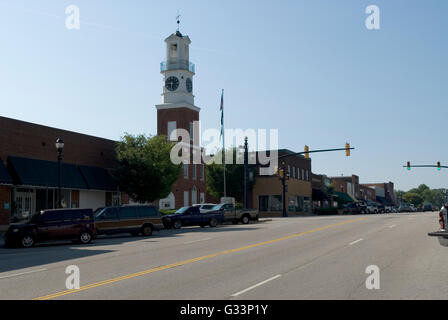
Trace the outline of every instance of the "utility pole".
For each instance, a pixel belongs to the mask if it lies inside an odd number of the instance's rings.
[[[244,150],[244,208],[247,209],[249,205],[248,202],[248,177],[248,139],[249,138],[245,137]]]

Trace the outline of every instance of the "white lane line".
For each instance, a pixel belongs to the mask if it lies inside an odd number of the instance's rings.
[[[257,284],[252,286],[248,288],[231,295],[232,297],[236,297],[249,291],[255,288],[267,283],[280,277],[281,277],[281,275],[277,275],[275,276],[270,278]]]
[[[2,279],[14,277],[28,274],[44,271],[48,270],[44,268],[43,269],[39,269],[26,272],[14,274],[9,275],[0,277],[0,279]]]
[[[183,243],[185,244],[189,244],[198,242],[203,241],[211,240],[213,238],[203,238],[205,239],[200,239],[188,242]]]
[[[389,228],[393,228],[397,226],[395,224],[390,226],[389,227]]]
[[[350,246],[355,244],[359,242],[365,240],[361,238],[357,240],[352,242],[349,244]]]

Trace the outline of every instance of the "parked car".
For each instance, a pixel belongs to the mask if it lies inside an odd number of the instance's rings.
[[[398,213],[398,207],[394,206],[392,206],[391,211],[393,213]]]
[[[400,204],[399,209],[398,207],[398,212],[411,212],[411,209],[409,205],[407,204]]]
[[[11,224],[4,237],[6,246],[14,246],[19,245],[26,248],[33,247],[36,243],[53,240],[78,240],[81,244],[86,244],[90,243],[92,239],[96,237],[96,231],[94,225],[93,209],[57,209],[55,210],[44,210],[32,216],[29,222],[20,224]]]
[[[213,208],[218,204],[207,203],[205,204],[197,204],[193,206],[198,207],[199,207],[200,212],[203,213],[213,211]]]
[[[236,224],[240,222],[244,224],[248,224],[251,220],[256,222],[259,218],[259,214],[258,210],[254,209],[236,209],[233,203],[222,203],[216,206],[215,206],[213,210],[220,213],[224,214],[225,221],[228,221]]]
[[[168,229],[172,228],[179,229],[183,226],[196,226],[205,227],[207,224],[211,227],[216,227],[220,223],[225,221],[223,213],[214,211],[201,213],[198,206],[190,206],[186,207],[182,207],[173,214],[169,215],[163,217],[163,225]]]
[[[392,213],[393,212],[392,208],[394,208],[390,205],[386,205],[385,208],[385,213]]]
[[[366,210],[368,214],[374,214],[378,213],[378,209],[375,204],[374,202],[370,201],[369,200],[366,204]]]
[[[157,208],[151,205],[124,205],[126,206],[114,207],[105,207],[96,214],[95,219],[95,227],[98,234],[106,234],[129,233],[134,236],[138,236],[140,233],[144,236],[152,236],[153,231],[157,231],[163,228],[163,223],[162,218]]]
[[[367,210],[365,205],[358,203],[352,203],[345,204],[343,210],[343,214],[363,214],[367,213],[366,209]]]
[[[384,213],[386,212],[386,208],[384,204],[380,203],[376,203],[376,205],[378,213]]]
[[[424,204],[423,208],[423,212],[430,211],[430,212],[434,211],[433,208],[432,204]]]
[[[410,211],[413,212],[417,212],[417,208],[412,204],[410,204]]]

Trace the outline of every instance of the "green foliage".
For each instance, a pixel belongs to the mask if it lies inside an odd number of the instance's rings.
[[[426,184],[422,184],[417,188],[413,188],[407,192],[401,191],[396,191],[396,195],[399,199],[400,195],[406,201],[415,205],[415,206],[419,206],[425,204],[431,204],[436,207],[440,207],[443,206],[447,199],[447,189],[430,189]]]
[[[226,195],[229,197],[234,197],[238,202],[243,202],[244,194],[244,164],[236,164],[236,148],[234,148],[226,151],[226,154],[233,153],[233,164],[226,164]],[[224,184],[223,169],[223,164],[207,164],[207,190],[214,198],[220,199],[223,195]],[[251,190],[253,186],[253,181],[248,181],[249,190]]]
[[[418,193],[412,192],[407,192],[403,197],[403,199],[409,203],[411,203],[415,206],[417,207],[421,205],[422,204],[424,200],[422,196],[421,197]]]
[[[167,197],[175,181],[178,179],[183,166],[173,164],[170,159],[170,152],[173,146],[172,142],[167,141],[166,137],[162,136],[147,137],[144,135],[135,135],[125,134],[117,145],[116,152],[119,165],[115,175],[119,182],[121,190],[127,193],[132,200],[136,202],[150,202]]]
[[[160,209],[159,211],[162,216],[173,214],[178,210],[176,209]]]

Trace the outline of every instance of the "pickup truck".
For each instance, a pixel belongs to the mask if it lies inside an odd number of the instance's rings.
[[[211,227],[216,227],[220,223],[225,221],[223,213],[214,211],[210,212],[202,212],[201,214],[199,207],[195,206],[191,206],[187,207],[183,207],[178,210],[173,214],[162,217],[163,224],[166,229],[174,228],[175,229],[179,229],[183,226],[196,226],[205,227],[207,224]]]
[[[243,224],[247,224],[251,221],[258,221],[259,217],[259,212],[255,209],[235,209],[234,203],[223,203],[218,205],[213,209],[215,212],[219,212],[223,213],[226,221],[231,221],[234,225],[241,221]]]
[[[448,218],[446,212],[444,213],[442,209],[439,213],[439,220],[440,230],[438,231],[428,233],[428,236],[435,237],[437,237],[440,244],[441,245],[445,247],[448,247],[448,232],[446,229],[448,226]]]

